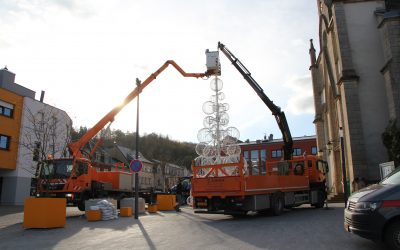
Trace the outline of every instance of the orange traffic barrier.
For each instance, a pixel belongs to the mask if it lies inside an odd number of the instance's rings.
[[[132,208],[130,207],[124,207],[120,208],[120,216],[123,217],[131,217],[132,215]]]
[[[166,211],[175,210],[176,202],[176,196],[174,195],[165,195],[157,194],[157,209],[160,211]]]
[[[151,213],[156,213],[158,209],[158,208],[157,204],[149,204],[148,207],[148,212]]]
[[[64,227],[66,223],[66,198],[39,198],[31,197],[25,199],[24,204],[24,215],[23,228],[51,228]]]
[[[102,215],[101,210],[89,210],[85,212],[87,221],[98,221],[102,219]]]

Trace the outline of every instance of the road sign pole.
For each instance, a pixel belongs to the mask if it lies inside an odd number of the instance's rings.
[[[137,96],[137,108],[136,127],[136,158],[138,161],[139,157],[139,98],[140,90]],[[136,219],[138,219],[138,206],[139,192],[138,188],[139,188],[138,182],[139,184],[139,179],[138,172],[136,172],[135,175],[135,198],[134,217]],[[140,80],[137,78],[136,77],[136,82],[137,88],[140,88],[140,84],[141,84]]]

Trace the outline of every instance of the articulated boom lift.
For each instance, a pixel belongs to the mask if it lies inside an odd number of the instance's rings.
[[[75,205],[81,210],[85,210],[84,203],[86,199],[93,198],[113,198],[118,200],[125,197],[132,197],[133,193],[131,173],[122,171],[115,171],[107,172],[99,171],[98,166],[90,161],[93,150],[87,158],[82,152],[84,146],[99,132],[108,124],[114,121],[116,115],[143,90],[147,86],[170,65],[171,65],[185,77],[192,77],[197,78],[208,77],[212,74],[210,72],[200,73],[187,73],[178,65],[174,61],[170,60],[165,62],[162,66],[134,89],[124,100],[120,105],[115,107],[108,113],[96,124],[83,135],[79,140],[68,145],[72,158],[53,159],[43,162],[37,184],[37,195],[44,197],[66,197],[68,205]],[[102,163],[102,168],[106,165]]]

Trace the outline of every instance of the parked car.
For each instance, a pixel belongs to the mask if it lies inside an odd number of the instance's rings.
[[[400,249],[400,168],[397,168],[383,180],[380,183],[372,185],[360,190],[349,197],[344,214],[344,227],[347,231],[368,239],[376,241],[382,241],[391,249]]]

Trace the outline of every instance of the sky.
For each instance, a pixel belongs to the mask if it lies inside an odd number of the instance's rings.
[[[44,102],[66,111],[71,118],[75,128],[82,126],[91,127],[116,106],[135,88],[135,79],[145,80],[167,60],[174,60],[185,72],[202,73],[206,71],[205,49],[216,50],[219,40],[243,63],[270,99],[285,112],[292,136],[315,135],[313,97],[308,49],[310,39],[318,40],[318,18],[316,1],[304,0],[204,0],[200,1],[188,0],[112,0],[0,0],[0,68],[6,67],[16,75],[16,82],[36,92],[36,99],[40,99],[40,91],[45,90]],[[213,93],[210,87],[210,79],[183,78],[173,67],[169,67],[140,94],[140,124],[139,131],[141,135],[154,132],[178,141],[197,142],[197,133],[203,126],[203,120],[207,115],[203,113],[202,106]],[[224,55],[220,53],[221,60],[224,102],[229,104],[229,125],[238,128],[241,140],[257,140],[272,133],[276,139],[282,137],[273,115],[253,90]],[[131,132],[136,130],[136,99],[118,114],[111,128]],[[319,43],[313,42],[317,49]]]

